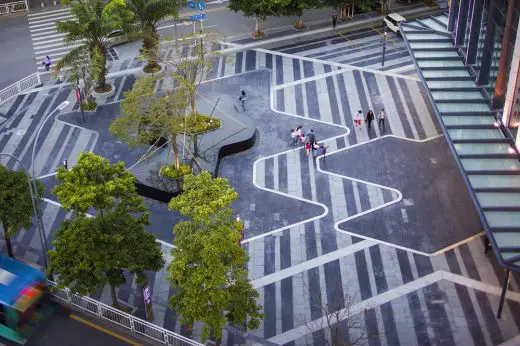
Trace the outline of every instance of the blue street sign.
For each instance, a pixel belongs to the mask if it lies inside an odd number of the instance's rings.
[[[207,5],[203,2],[196,2],[192,0],[189,0],[188,2],[188,6],[193,9],[196,9],[201,11],[205,10],[206,6]]]
[[[195,15],[191,15],[189,18],[189,19],[194,21],[198,21],[202,20],[206,18],[206,14],[197,14]]]

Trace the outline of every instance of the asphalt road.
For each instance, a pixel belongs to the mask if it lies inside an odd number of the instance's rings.
[[[101,324],[93,318],[76,313],[72,313],[58,305],[57,313],[45,324],[45,326],[24,345],[29,346],[90,346],[109,345],[114,346],[145,345],[142,341],[134,339],[131,335],[126,334],[122,334]]]
[[[27,19],[25,14],[0,18],[0,40],[1,44],[0,53],[0,90],[9,85],[35,72],[36,68],[34,61],[33,51]]]

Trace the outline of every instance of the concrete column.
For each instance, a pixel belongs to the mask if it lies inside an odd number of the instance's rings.
[[[469,43],[466,52],[466,64],[474,64],[476,60],[476,56],[478,45],[479,35],[481,27],[481,22],[483,6],[483,0],[473,0],[473,5],[471,9],[471,17],[469,18],[470,22],[470,30]]]
[[[515,102],[517,97],[518,89],[520,86],[520,76],[519,72],[520,68],[520,31],[517,31],[513,54],[510,67],[508,83],[505,98],[502,120],[503,124],[509,126],[510,121],[514,114]],[[520,144],[518,136],[516,142]]]
[[[450,4],[449,11],[448,30],[448,31],[453,32],[456,25],[456,22],[458,18],[459,8],[459,1],[461,0],[452,0]]]
[[[512,53],[512,48],[509,43],[512,38],[513,30],[519,22],[513,23],[515,9],[519,2],[518,0],[510,0],[508,5],[506,19],[506,23],[504,28],[504,32],[498,69],[495,90],[495,95],[493,98],[493,108],[500,108],[504,103],[505,96],[509,72],[509,60]]]
[[[455,35],[455,39],[454,46],[462,46],[464,43],[466,28],[469,16],[468,13],[469,0],[460,0],[456,25]]]

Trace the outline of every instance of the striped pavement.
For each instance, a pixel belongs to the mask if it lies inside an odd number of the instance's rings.
[[[268,190],[285,193],[297,198],[318,201],[328,197],[328,214],[282,231],[247,239],[244,246],[249,255],[249,276],[260,295],[259,299],[265,317],[259,328],[246,337],[240,333],[224,332],[223,345],[263,344],[308,345],[325,345],[324,334],[320,327],[315,333],[308,321],[320,321],[324,316],[323,305],[343,309],[347,290],[352,293],[352,300],[361,323],[372,338],[364,343],[372,345],[490,345],[503,343],[520,333],[520,278],[514,275],[501,321],[494,317],[504,273],[493,257],[484,255],[480,237],[435,256],[427,256],[335,231],[333,223],[346,217],[370,211],[396,198],[395,192],[385,188],[343,178],[318,170],[310,159],[295,150],[285,152],[257,159],[255,184]],[[435,137],[441,133],[423,88],[413,76],[398,77],[390,71],[352,70],[332,62],[309,59],[263,50],[248,50],[217,59],[208,79],[229,77],[246,72],[269,69],[271,73],[271,106],[275,111],[348,127],[351,134],[328,142],[328,153],[356,144],[362,144],[386,134],[419,140]],[[28,143],[34,135],[34,129],[44,113],[63,100],[72,97],[71,90],[58,87],[49,91],[21,96],[4,111],[12,116],[0,130],[0,150],[19,155],[27,162]],[[42,135],[37,175],[50,174],[64,157],[72,163],[79,150],[90,150],[95,147],[96,137],[91,131],[55,121]],[[188,336],[196,336],[201,327],[196,325],[192,333],[180,323],[180,318],[167,308],[167,298],[174,293],[164,282],[165,270],[158,273],[150,273],[149,280],[153,287],[155,308],[158,312],[154,323]],[[352,116],[358,110],[378,109],[384,106],[388,116],[387,129],[384,134],[376,127],[370,134],[366,128],[353,129]],[[15,238],[16,254],[35,261],[39,258],[39,243],[33,230],[18,233]],[[127,282],[118,292],[119,299],[138,308],[137,316],[143,315],[142,296],[133,276],[128,275]],[[52,239],[52,233],[69,214],[52,203],[44,203],[43,211],[48,240]],[[126,75],[113,80],[118,90],[112,102],[122,99],[123,91],[130,88],[135,77]],[[94,296],[109,302],[109,294],[106,288]],[[226,166],[236,161],[232,157],[222,168],[225,176]],[[25,107],[29,109],[14,116]],[[167,260],[167,248],[163,246]]]
[[[408,52],[404,42],[399,36],[390,31],[388,32],[384,66],[382,66],[382,49],[381,40],[384,29],[383,27],[370,27],[345,33],[339,32],[337,34],[324,38],[309,39],[293,43],[274,46],[269,46],[271,50],[312,58],[314,58],[362,67],[372,68],[407,75],[417,76],[412,59]]]

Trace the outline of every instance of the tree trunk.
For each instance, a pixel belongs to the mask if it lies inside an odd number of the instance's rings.
[[[103,87],[103,89],[106,85],[106,75],[107,71],[106,67],[107,57],[105,52],[101,52],[100,67],[100,72],[98,78],[98,86]]]
[[[112,300],[113,301],[112,306],[117,309],[121,309],[121,308],[118,301],[116,290],[116,286],[114,285],[110,285],[111,294]]]
[[[196,134],[192,136],[193,143],[194,147],[193,156],[198,156],[198,135]]]
[[[6,225],[5,227],[5,222],[3,225],[5,238],[6,242],[7,252],[9,257],[14,258],[15,258],[13,252],[12,248],[11,239],[9,235],[8,237],[8,229]]]
[[[295,25],[295,28],[298,29],[302,29],[304,28],[304,24],[302,18],[303,13],[299,13],[301,14],[298,14],[298,19]]]
[[[190,96],[190,103],[192,111],[192,115],[196,115],[196,102],[195,91],[192,92]]]
[[[255,30],[254,37],[260,37],[262,36],[262,32],[260,30],[260,19],[258,15],[256,15],[255,20]]]
[[[171,146],[172,144],[172,150],[174,154],[174,162],[173,164],[174,168],[178,169],[180,164],[179,159],[179,153],[176,140],[176,134],[172,134],[172,141]]]
[[[220,346],[221,344],[221,339],[220,338],[216,338],[215,340],[216,346]]]

